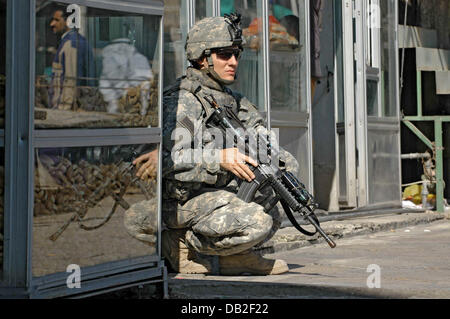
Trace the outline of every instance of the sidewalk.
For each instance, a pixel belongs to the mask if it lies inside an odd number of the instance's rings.
[[[315,245],[314,249],[326,249],[335,252],[339,249],[340,243],[348,247],[349,243],[358,241],[357,236],[376,234],[382,232],[395,233],[396,229],[430,224],[443,223],[450,218],[450,212],[440,213],[428,211],[400,213],[375,216],[359,217],[349,219],[321,222],[322,229],[337,243],[337,248],[331,249],[322,238],[305,236],[292,227],[287,227],[278,231],[274,237],[260,248],[260,253],[271,255],[270,258],[283,258],[289,263],[290,272],[282,275],[274,276],[232,276],[169,274],[169,292],[170,298],[177,299],[230,298],[287,298],[310,298],[387,298],[405,298],[410,297],[397,291],[383,292],[358,286],[351,283],[354,275],[345,272],[346,278],[341,278],[344,273],[332,273],[329,286],[324,275],[325,271],[321,271],[320,255],[316,257],[319,261],[303,260],[299,262],[303,264],[308,263],[317,269],[317,274],[306,274],[302,277],[303,266],[298,264],[298,258],[292,250]],[[341,285],[335,286],[330,283],[334,281],[341,280]],[[213,260],[214,270],[218,272],[217,260]],[[365,269],[359,269],[357,274],[361,272],[365,274]],[[311,275],[316,275],[315,279],[311,279]]]
[[[449,209],[445,214],[432,211],[411,211],[405,210],[406,212],[376,215],[376,212],[370,216],[348,218],[344,216],[332,221],[321,222],[321,228],[338,244],[339,238],[344,238],[400,228],[408,226],[429,223],[450,217]],[[279,230],[272,239],[263,245],[260,249],[262,254],[266,254],[289,250],[316,244],[320,244],[327,245],[323,238],[318,234],[312,237],[306,236],[293,227],[287,227]]]

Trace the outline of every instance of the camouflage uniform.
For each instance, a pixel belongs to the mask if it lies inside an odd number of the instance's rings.
[[[200,70],[189,66],[185,76],[178,79],[175,84],[165,89],[163,101],[163,133],[162,154],[163,164],[162,218],[168,230],[185,230],[184,242],[188,248],[206,255],[228,256],[241,253],[269,239],[281,225],[280,208],[279,204],[266,213],[262,204],[271,197],[273,191],[269,188],[259,190],[253,202],[247,203],[237,197],[238,184],[233,174],[221,168],[217,155],[206,152],[201,152],[199,161],[194,161],[196,144],[201,150],[222,148],[208,132],[206,122],[212,107],[203,97],[212,95],[220,106],[226,106],[232,108],[250,134],[263,133],[268,134],[264,121],[254,105],[246,98],[225,87],[226,83],[217,78],[211,71],[211,67],[207,70]],[[219,17],[203,19],[191,29],[187,42],[187,56],[189,60],[196,60],[201,57],[204,51],[214,47],[227,47],[235,44],[231,34],[231,40],[223,41],[219,38],[228,32],[226,25]],[[293,156],[280,147],[280,167],[285,168],[298,176],[299,165]],[[179,139],[177,134],[171,136],[180,129],[189,132],[191,139]],[[217,27],[210,26],[217,22]]]
[[[203,149],[217,148],[214,139],[206,132],[205,115],[207,111],[199,100],[203,94],[214,97],[220,106],[231,106],[249,132],[266,132],[264,121],[255,107],[248,99],[226,88],[212,78],[205,72],[192,68],[188,68],[186,77],[179,79],[175,85],[167,89],[164,96],[163,161],[163,198],[162,217],[167,227],[176,229],[187,228],[186,245],[198,252],[209,255],[230,255],[246,250],[262,242],[275,233],[281,224],[279,207],[275,207],[269,212],[265,212],[262,206],[254,202],[247,203],[236,197],[237,183],[233,174],[220,168],[219,160],[207,157],[211,154],[203,153],[202,162],[182,161],[181,153],[193,155],[194,151],[190,142],[176,142],[171,138],[173,130],[188,127],[194,139],[201,140]],[[298,163],[289,153],[280,148],[280,164],[298,175]],[[260,198],[268,199],[260,192]]]

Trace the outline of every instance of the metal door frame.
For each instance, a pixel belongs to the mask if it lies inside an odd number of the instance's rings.
[[[368,166],[367,151],[367,126],[366,75],[365,42],[366,30],[365,26],[366,20],[366,0],[354,0],[355,32],[356,37],[355,45],[356,74],[355,93],[355,102],[356,136],[357,160],[358,164],[356,168],[357,174],[357,191],[358,207],[367,206],[368,202],[368,189],[367,172]]]
[[[354,15],[353,0],[341,0],[341,6],[342,10],[341,14],[342,40],[342,51],[343,77],[344,83],[343,87],[344,121],[343,125],[339,122],[338,109],[338,102],[335,98],[336,110],[335,109],[336,118],[336,138],[335,146],[339,148],[339,136],[343,132],[345,140],[345,159],[346,169],[345,173],[346,185],[346,197],[342,200],[340,190],[338,193],[339,206],[343,205],[347,207],[357,207],[357,177],[356,173],[357,169],[356,135],[355,126],[355,90],[354,67],[354,54],[347,54],[354,51],[354,45],[353,28]],[[336,159],[338,175],[342,173],[339,169],[339,149],[337,149],[336,154]],[[335,74],[338,74],[337,65],[340,61],[335,62]],[[338,75],[335,78],[335,87],[337,87]],[[339,187],[340,176],[338,176],[337,181]]]

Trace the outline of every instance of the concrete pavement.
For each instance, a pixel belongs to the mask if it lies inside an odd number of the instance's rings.
[[[292,227],[283,228],[259,250],[269,258],[280,258],[287,261],[290,269],[288,273],[276,276],[231,276],[170,274],[169,293],[171,298],[179,299],[228,298],[450,298],[450,213],[422,212],[371,216],[322,222],[322,228],[336,240],[337,248],[331,249],[322,239],[306,237]]]

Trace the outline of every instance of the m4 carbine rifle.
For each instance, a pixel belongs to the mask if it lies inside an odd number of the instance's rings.
[[[311,194],[307,191],[305,187],[292,173],[280,169],[278,164],[272,163],[258,163],[257,167],[250,166],[256,177],[250,182],[242,180],[237,195],[241,199],[247,202],[252,201],[258,189],[268,183],[276,194],[274,198],[269,202],[269,207],[274,207],[279,200],[287,216],[294,227],[307,236],[313,236],[318,232],[332,248],[336,247],[335,242],[325,233],[321,227],[318,219],[314,212],[317,206]],[[212,95],[203,97],[213,106],[214,110],[208,119],[208,123],[220,128],[228,137],[232,137],[235,143],[246,146],[246,150],[251,154],[256,154],[256,152],[252,153],[251,146],[243,133],[245,129],[236,114],[228,107],[220,107]],[[300,226],[293,215],[292,211],[299,213],[307,222],[314,226],[316,232],[309,232]],[[269,148],[271,158],[278,158],[276,150]],[[270,145],[268,141],[266,140],[258,145]]]

